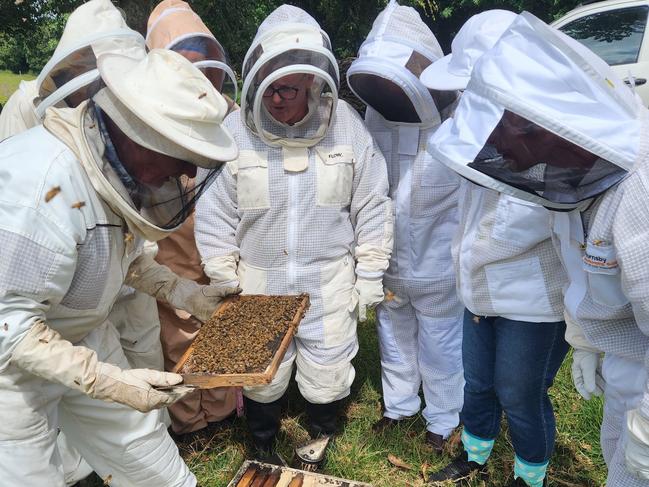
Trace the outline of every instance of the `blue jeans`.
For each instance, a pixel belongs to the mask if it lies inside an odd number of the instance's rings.
[[[516,321],[500,317],[476,317],[466,309],[464,319],[463,355],[465,379],[464,404],[461,416],[465,429],[474,436],[487,440],[494,440],[499,433],[502,411],[506,415],[515,452],[524,461],[538,464],[548,461],[553,451],[555,438],[555,418],[548,391],[569,348],[564,338],[566,322],[535,323]]]

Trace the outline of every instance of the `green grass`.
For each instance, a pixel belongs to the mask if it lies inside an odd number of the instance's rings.
[[[21,80],[30,80],[35,78],[35,76],[28,74],[23,74],[21,75],[13,73],[9,71],[0,70],[0,104],[4,105],[13,92],[17,89],[19,84]]]
[[[383,435],[374,435],[370,426],[381,417],[381,399],[380,368],[377,339],[373,321],[359,326],[361,349],[355,361],[357,376],[345,412],[341,433],[329,453],[324,473],[370,483],[378,487],[424,486],[422,471],[432,472],[445,465],[459,450],[459,434],[455,435],[444,456],[436,456],[424,443],[425,421],[418,417]],[[599,445],[599,426],[601,422],[602,404],[600,400],[584,402],[574,390],[570,377],[568,358],[559,372],[552,394],[557,414],[557,445],[549,470],[550,486],[604,486],[606,473]],[[244,419],[237,419],[233,427],[214,434],[211,438],[181,448],[183,456],[203,487],[215,487],[226,486],[248,454]],[[279,451],[285,459],[291,459],[293,445],[307,438],[302,400],[293,382],[289,391],[288,409],[284,417],[279,438]],[[473,481],[470,486],[501,486],[512,480],[513,450],[507,436],[507,425],[503,422],[503,429],[489,463],[489,482]],[[412,470],[402,470],[391,465],[387,459],[389,454],[395,455],[412,466]]]

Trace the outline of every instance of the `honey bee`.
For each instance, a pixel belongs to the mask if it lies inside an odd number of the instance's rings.
[[[87,204],[83,201],[79,201],[75,203],[70,207],[76,209],[80,209],[86,205]]]
[[[46,193],[45,198],[45,202],[48,203],[57,195],[61,192],[61,187],[59,186],[55,186]]]
[[[124,236],[124,240],[125,244],[128,244],[134,241],[134,237],[132,233],[128,232],[126,232]]]

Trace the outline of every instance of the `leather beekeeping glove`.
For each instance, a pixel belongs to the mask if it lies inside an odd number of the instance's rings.
[[[635,409],[627,412],[627,442],[625,448],[625,460],[626,466],[629,472],[640,479],[649,480],[649,420],[643,416],[639,409]]]
[[[599,396],[603,395],[605,382],[601,373],[601,354],[595,351],[580,349],[575,349],[573,354],[572,369],[571,367],[573,383],[576,389],[585,400],[589,400],[594,396]]]
[[[167,267],[147,259],[136,259],[131,265],[125,283],[128,285],[163,302],[167,303],[174,308],[183,310],[188,312],[198,319],[203,322],[208,320],[221,303],[224,297],[234,294],[238,294],[241,290],[237,287],[228,287],[205,285],[199,284],[192,280],[180,277]]]
[[[203,261],[203,268],[204,272],[210,279],[211,286],[238,288],[240,283],[237,271],[238,258],[234,255],[226,255],[224,256],[214,257]]]
[[[375,306],[383,301],[384,297],[383,287],[381,278],[375,279],[370,279],[357,277],[355,285],[352,294],[351,302],[348,311],[353,312],[358,308],[358,318],[361,322],[367,320],[367,309]]]
[[[180,375],[147,369],[123,369],[111,364],[98,361],[96,352],[84,346],[75,346],[42,321],[37,321],[18,344],[12,353],[11,362],[27,372],[50,381],[59,383],[82,392],[92,398],[123,404],[142,412],[146,412],[167,406],[180,399],[194,389],[190,387],[178,386],[183,380]],[[166,390],[156,390],[157,386]]]

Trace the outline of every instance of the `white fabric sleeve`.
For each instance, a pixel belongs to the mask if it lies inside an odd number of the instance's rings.
[[[624,191],[620,199],[613,223],[613,239],[621,274],[622,289],[632,306],[635,320],[641,332],[649,336],[649,264],[649,193],[649,179],[643,170],[645,168],[641,167],[626,180],[618,191]],[[644,396],[639,409],[644,418],[649,419],[649,384],[645,384]],[[649,369],[649,350],[645,359],[645,367]]]
[[[239,250],[236,240],[236,229],[240,219],[237,210],[237,183],[235,171],[236,161],[232,161],[224,168],[199,200],[196,207],[195,226],[195,239],[203,264],[215,257],[232,256],[237,262],[239,258]]]
[[[393,245],[393,217],[391,201],[388,195],[389,186],[387,172],[386,162],[380,150],[358,115],[354,113],[355,121],[354,125],[356,132],[354,140],[358,141],[355,147],[360,149],[357,154],[358,159],[355,163],[350,212],[351,220],[355,230],[356,245],[354,254],[357,263],[356,274],[360,277],[371,279],[382,278],[384,272],[388,267]]]
[[[0,247],[2,251],[0,262],[0,371],[7,367],[13,350],[37,320],[44,320],[51,303],[60,303],[71,284],[75,271],[77,254],[75,238],[66,235],[66,230],[71,226],[69,222],[46,217],[45,211],[17,206],[0,200]],[[83,235],[78,235],[79,241],[83,241]],[[69,208],[65,208],[65,213],[69,212]]]

